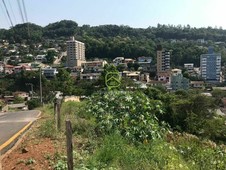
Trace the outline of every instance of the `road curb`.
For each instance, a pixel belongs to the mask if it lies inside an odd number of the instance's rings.
[[[39,113],[37,117],[37,119],[30,122],[19,131],[15,134],[8,140],[0,146],[0,157],[4,155],[2,154],[4,154],[15,145],[18,140],[31,126],[35,121],[40,118],[41,114],[41,111],[39,111]]]

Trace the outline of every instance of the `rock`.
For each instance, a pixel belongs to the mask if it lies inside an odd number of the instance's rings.
[[[27,153],[28,151],[28,149],[27,148],[23,148],[22,151],[22,153]]]

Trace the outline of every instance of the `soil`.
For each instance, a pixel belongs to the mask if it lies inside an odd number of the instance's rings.
[[[22,138],[15,147],[12,148],[9,152],[4,155],[2,161],[1,160],[2,166],[2,170],[50,170],[54,168],[54,160],[58,151],[56,148],[58,142],[49,138],[42,138],[38,137],[37,133],[39,126],[40,122],[35,122],[25,135]]]

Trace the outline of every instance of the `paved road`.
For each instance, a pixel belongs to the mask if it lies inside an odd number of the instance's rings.
[[[64,56],[68,55],[67,54],[66,52],[61,52],[58,57],[53,63],[54,64],[60,64],[61,60],[63,57]]]
[[[28,111],[12,112],[0,113],[0,146],[4,143],[15,134],[19,131],[30,122],[36,120],[38,115],[39,115],[39,111],[33,110],[32,111]]]

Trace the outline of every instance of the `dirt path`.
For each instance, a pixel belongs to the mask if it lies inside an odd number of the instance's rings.
[[[37,170],[45,170],[50,169],[50,170],[54,168],[54,163],[57,152],[56,149],[56,141],[49,138],[42,138],[38,136],[38,131],[40,124],[40,122],[35,122],[35,123],[31,129],[23,136],[19,143],[14,146],[10,151],[5,154],[1,161],[2,165],[2,170],[32,170],[30,169]]]

